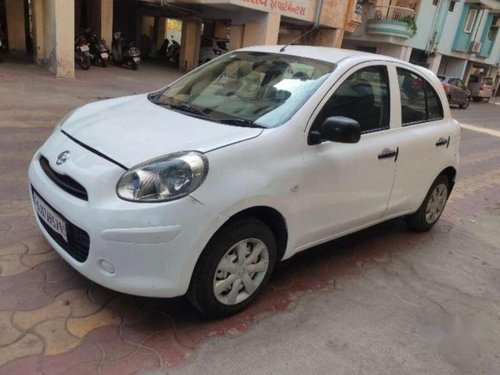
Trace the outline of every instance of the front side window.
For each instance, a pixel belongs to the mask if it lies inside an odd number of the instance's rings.
[[[323,123],[326,118],[334,116],[344,116],[356,120],[360,125],[362,133],[366,133],[389,128],[390,114],[390,100],[387,68],[384,66],[371,66],[357,71],[345,80],[330,98],[319,113],[313,124],[313,129],[317,129]]]
[[[335,68],[335,64],[297,56],[275,53],[249,52],[229,53],[184,76],[159,93],[150,95],[149,99],[155,104],[193,116],[224,124],[240,126],[252,126],[268,128],[279,126],[291,118],[328,77]]]
[[[469,9],[466,20],[465,19],[464,27],[463,31],[466,33],[471,33],[473,29],[475,21],[477,16],[478,10],[476,9]]]
[[[403,126],[429,121],[437,120],[443,118],[443,110],[441,102],[438,95],[432,87],[426,80],[410,71],[405,69],[397,68],[398,79],[400,91],[401,105],[401,113]]]

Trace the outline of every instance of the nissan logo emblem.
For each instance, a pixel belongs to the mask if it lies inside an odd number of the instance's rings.
[[[58,165],[60,165],[64,163],[69,159],[70,155],[70,151],[68,150],[59,154],[57,158],[56,163]]]

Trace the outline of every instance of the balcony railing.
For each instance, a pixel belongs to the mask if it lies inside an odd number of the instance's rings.
[[[376,6],[369,19],[367,25],[367,33],[372,34],[379,34],[398,37],[401,38],[408,38],[412,36],[416,33],[416,25],[415,21],[416,17],[416,11],[411,8],[396,6]]]
[[[416,11],[411,8],[402,7],[398,6],[376,6],[373,19],[384,20],[392,20],[403,21],[414,20],[416,15]]]

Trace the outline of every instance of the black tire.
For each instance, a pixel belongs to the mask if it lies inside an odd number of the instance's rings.
[[[469,105],[470,101],[470,98],[467,98],[467,101],[461,104],[460,104],[459,108],[460,106],[460,109],[467,109]]]
[[[139,67],[137,63],[134,62],[133,61],[131,66],[134,71],[137,71]]]
[[[446,175],[439,175],[436,179],[431,186],[424,200],[418,210],[414,214],[408,215],[405,218],[409,228],[415,231],[420,232],[424,232],[430,230],[435,224],[439,219],[445,207],[444,205],[437,217],[430,221],[427,218],[427,207],[433,193],[439,185],[444,185],[446,188],[446,195],[444,204],[446,204],[450,191],[450,181]]]
[[[107,63],[105,59],[102,58],[100,59],[101,65],[104,69],[105,68],[107,67]]]
[[[83,70],[89,70],[91,65],[90,61],[85,57],[81,56],[79,56],[76,58],[76,62],[79,67]]]
[[[234,314],[244,309],[254,301],[267,283],[274,268],[276,262],[277,252],[275,237],[269,227],[261,221],[253,218],[247,218],[230,223],[217,232],[207,245],[200,257],[193,273],[190,286],[187,295],[190,302],[203,314],[208,317],[217,318]],[[226,254],[234,245],[243,240],[250,238],[260,240],[266,245],[268,253],[268,267],[261,282],[252,294],[240,303],[230,305],[220,302],[216,297],[214,291],[214,281],[219,263]]]

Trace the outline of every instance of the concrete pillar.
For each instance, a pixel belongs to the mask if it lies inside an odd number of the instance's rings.
[[[32,25],[33,43],[34,55],[36,60],[45,56],[45,46],[44,41],[45,29],[43,19],[44,21],[44,13],[43,0],[32,0]]]
[[[166,35],[166,26],[167,18],[163,17],[158,17],[157,39],[157,49],[159,49],[163,43],[165,39]]]
[[[268,13],[261,18],[256,20],[256,22],[248,23],[245,24],[243,39],[243,47],[258,45],[276,45],[278,41],[279,32],[281,17],[280,15]]]
[[[429,65],[429,69],[431,70],[436,74],[438,74],[439,69],[442,58],[442,56],[441,54],[436,52],[433,56],[430,56],[427,60],[427,61]]]
[[[24,0],[6,0],[5,6],[6,6],[7,29],[8,37],[8,41],[10,50],[14,52],[26,52],[26,39],[25,28],[24,5]]]
[[[242,48],[243,44],[244,25],[231,25],[230,31],[229,48],[230,51]]]
[[[334,29],[320,28],[316,33],[314,37],[314,45],[318,46],[331,47],[339,48],[341,47],[344,31],[345,30],[339,29]]]
[[[62,77],[69,78],[74,77],[74,23],[74,1],[60,0],[43,0],[43,32],[44,36],[43,45],[43,54],[38,56],[37,60],[58,77]]]
[[[113,28],[113,0],[100,0],[100,35],[105,41],[109,48],[111,48]]]
[[[201,24],[198,20],[184,19],[182,25],[182,31],[180,57],[179,68],[185,71],[189,71],[193,69],[198,65],[199,59],[199,52],[201,33]]]
[[[225,22],[223,21],[215,21],[214,30],[214,37],[217,38],[227,38],[227,27]]]

